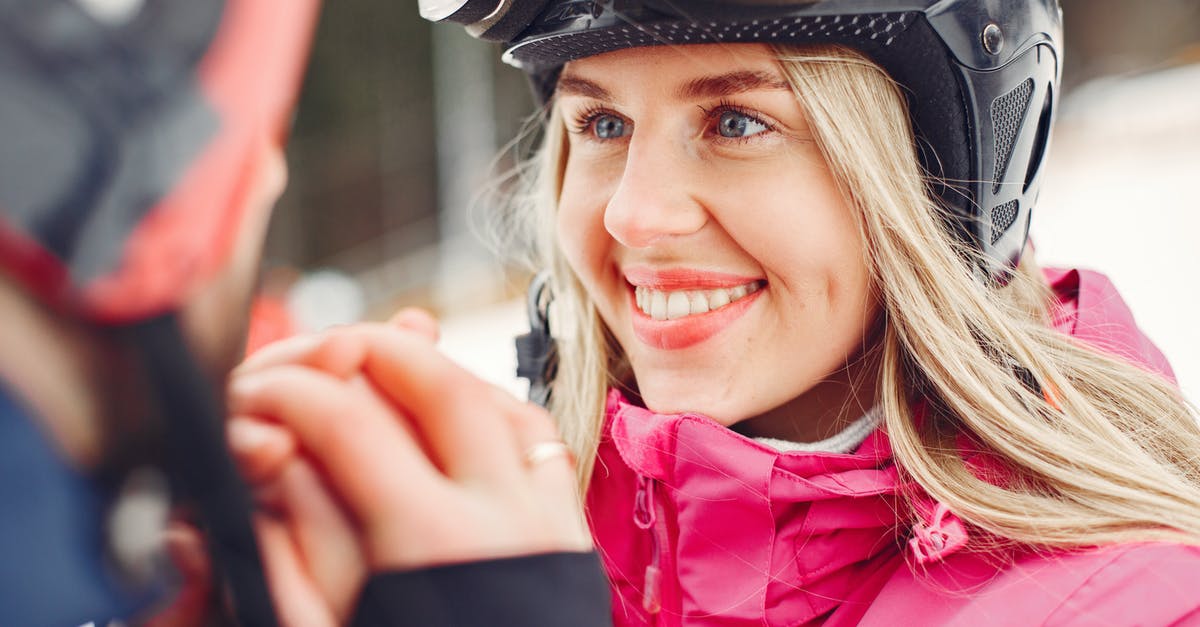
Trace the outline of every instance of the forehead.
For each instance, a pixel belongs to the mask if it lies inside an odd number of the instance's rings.
[[[615,87],[641,82],[668,88],[699,76],[731,73],[744,71],[770,74],[782,78],[775,55],[769,47],[763,44],[696,44],[692,45],[667,45],[630,48],[597,55],[569,62],[564,67],[562,76],[568,78],[581,78]]]
[[[564,68],[557,85],[558,98],[580,97],[625,104],[635,101],[658,102],[697,102],[748,92],[775,91],[788,91],[788,84],[781,71],[774,53],[766,45],[750,44],[703,44],[686,46],[658,46],[621,50],[571,62]]]

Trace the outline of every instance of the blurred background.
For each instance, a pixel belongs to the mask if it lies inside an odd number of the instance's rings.
[[[257,305],[252,343],[293,332],[364,319],[385,319],[400,306],[426,306],[443,318],[443,350],[477,373],[521,395],[511,338],[527,329],[523,293],[527,277],[506,269],[481,236],[493,207],[494,174],[511,169],[518,155],[511,144],[535,106],[522,73],[499,62],[499,48],[469,39],[459,27],[428,24],[410,3],[375,0],[342,0],[326,3],[289,148],[290,185],[275,214],[268,243],[262,301]],[[1063,0],[1066,32],[1065,89],[1048,162],[1046,184],[1033,221],[1033,236],[1042,264],[1086,267],[1107,272],[1128,300],[1140,324],[1172,362],[1188,397],[1200,401],[1200,240],[1200,0]]]

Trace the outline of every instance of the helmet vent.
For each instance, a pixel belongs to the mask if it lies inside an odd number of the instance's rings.
[[[995,245],[1003,235],[1012,225],[1016,220],[1018,212],[1018,201],[1015,199],[1001,205],[996,206],[991,210],[992,228],[992,232],[990,240],[991,244]]]
[[[1029,107],[1034,85],[1033,79],[1028,79],[1011,91],[993,100],[990,108],[995,142],[995,165],[992,194],[997,193],[1005,176],[1019,129]]]

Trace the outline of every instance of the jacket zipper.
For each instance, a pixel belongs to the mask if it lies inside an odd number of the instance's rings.
[[[660,564],[661,548],[658,521],[658,509],[655,497],[655,482],[651,477],[639,476],[637,491],[635,497],[633,517],[636,527],[650,532],[651,548],[650,564],[645,568],[642,601],[643,609],[653,616],[661,610],[661,573]]]

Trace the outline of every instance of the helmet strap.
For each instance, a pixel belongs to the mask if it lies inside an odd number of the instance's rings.
[[[527,297],[528,312],[530,323],[530,332],[519,336],[515,339],[518,363],[516,376],[530,380],[529,400],[543,407],[548,405],[557,364],[557,347],[550,330],[548,315],[549,306],[553,299],[549,284],[550,276],[549,270],[543,270],[534,277],[528,290]]]
[[[216,571],[230,593],[237,624],[247,627],[272,627],[278,625],[251,521],[252,504],[247,488],[241,480],[225,444],[223,397],[192,355],[176,314],[172,313],[139,322],[128,328],[159,411],[165,425],[165,469],[173,488],[184,501],[196,504],[200,524],[206,532],[208,547]]]

